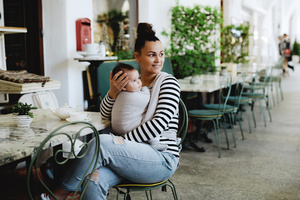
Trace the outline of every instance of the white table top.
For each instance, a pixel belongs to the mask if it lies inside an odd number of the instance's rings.
[[[220,81],[222,77],[218,74],[214,74],[216,75],[202,75],[198,76],[199,80],[199,83],[195,84],[191,84],[189,80],[193,77],[187,77],[182,79],[178,79],[180,86],[182,92],[212,92],[216,91],[220,89]],[[256,65],[253,67],[246,67],[238,69],[239,73],[246,73],[246,81],[248,81],[252,79],[254,73],[259,72],[267,68],[266,67],[265,65]],[[232,84],[233,84],[237,83],[238,77],[236,73],[232,75]]]
[[[212,92],[216,91],[220,89],[220,81],[222,78],[223,77],[217,74],[218,75],[202,75],[198,76],[199,80],[199,83],[193,84],[190,83],[190,81],[192,77],[187,77],[183,79],[178,79],[180,86],[182,92]],[[237,76],[235,75],[236,76],[232,76],[232,84],[235,84],[237,81]]]
[[[61,125],[62,125],[68,122],[60,119],[48,110],[39,109],[37,110],[32,110],[35,116],[29,128],[20,128],[15,125],[12,119],[13,114],[4,115],[0,115],[0,166],[26,157],[34,153],[34,151],[40,144],[47,135],[53,130]],[[90,122],[92,124],[98,129],[96,130],[101,130],[108,126],[110,123],[102,121],[101,122],[100,113],[96,112],[90,112],[92,119]],[[59,136],[49,142],[46,148],[52,147],[63,143],[67,141],[67,137]],[[64,130],[74,136],[82,125],[71,125],[64,129]],[[82,136],[89,134],[91,132],[82,132],[81,135]]]
[[[83,61],[111,61],[116,60],[119,58],[116,56],[110,56],[102,57],[96,56],[92,56],[90,57],[86,57],[74,58],[74,60]]]

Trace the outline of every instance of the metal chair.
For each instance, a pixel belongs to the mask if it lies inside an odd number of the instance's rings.
[[[273,105],[275,105],[275,98],[273,92],[273,87],[275,87],[277,103],[278,103],[284,99],[283,93],[281,85],[282,70],[283,68],[280,60],[279,63],[275,64],[272,68],[272,74],[270,75],[261,76],[259,79],[260,82],[269,82],[272,86],[272,93]],[[280,98],[279,96],[280,94]]]
[[[119,199],[119,194],[124,194],[124,200],[129,200],[130,198],[130,194],[128,194],[132,191],[145,191],[146,197],[152,199],[152,193],[151,191],[157,188],[162,188],[163,191],[166,191],[166,186],[168,186],[171,188],[174,200],[178,199],[176,191],[175,185],[169,178],[161,182],[155,183],[148,184],[150,183],[138,183],[126,182],[119,184],[113,187],[117,190],[117,199]],[[186,135],[188,126],[188,117],[187,110],[183,101],[180,98],[179,105],[179,121],[180,127],[177,135],[181,140],[178,146],[180,147]]]
[[[254,125],[256,129],[256,121],[253,107],[255,101],[259,101],[260,108],[260,112],[262,113],[264,121],[265,126],[267,126],[266,122],[266,118],[264,110],[263,110],[261,101],[263,101],[264,100],[266,104],[266,108],[268,112],[270,120],[271,123],[272,119],[269,106],[269,101],[268,88],[272,79],[272,68],[268,67],[267,67],[265,71],[264,70],[265,76],[263,77],[268,77],[270,78],[265,78],[263,82],[259,81],[260,77],[260,73],[258,72],[255,73],[252,80],[249,84],[244,86],[244,90],[242,94],[243,96],[250,97],[252,102],[252,112],[254,124]]]
[[[217,104],[206,104],[205,103],[204,108],[212,110],[218,110],[220,106],[224,108],[221,110],[223,121],[224,126],[224,130],[227,136],[226,123],[226,118],[225,113],[228,117],[231,128],[234,146],[235,148],[236,146],[235,132],[234,125],[234,113],[236,113],[238,108],[236,105],[229,105],[227,104],[228,98],[226,98],[226,96],[225,92],[228,94],[226,95],[230,95],[231,91],[232,82],[232,78],[231,75],[226,75],[229,76],[229,80],[227,84],[226,83],[226,88],[224,88],[221,90],[222,94],[221,93],[222,97],[221,102],[220,102]],[[228,147],[229,147],[229,143],[228,145],[227,143]],[[228,139],[227,142],[228,143]]]
[[[79,159],[83,158],[86,154],[89,147],[87,142],[81,145],[85,147],[85,152],[83,149],[80,154],[77,155],[78,152],[75,152],[76,143],[74,142],[80,135],[84,131],[88,131],[92,133],[95,138],[96,143],[93,158],[90,164],[83,177],[87,177],[89,169],[92,169],[92,174],[96,167],[97,162],[99,158],[100,150],[100,140],[97,129],[91,124],[87,122],[75,122],[67,123],[55,129],[47,136],[36,150],[33,156],[28,169],[27,178],[27,189],[31,200],[35,199],[34,191],[33,188],[36,188],[37,185],[42,186],[45,191],[50,195],[56,198],[53,192],[54,188],[60,180],[63,175],[57,169],[69,164],[70,159],[75,157]],[[49,148],[54,143],[57,138],[63,139],[71,144],[69,152],[60,148],[54,153],[53,157],[55,161],[54,165],[54,181],[50,183],[46,181],[44,177],[40,173],[39,164],[39,160],[42,152],[44,148]],[[82,195],[85,192],[87,185],[90,181],[90,178],[87,183],[83,187],[84,178],[83,178],[77,188],[72,194],[72,199],[76,198],[80,195],[79,191]],[[76,134],[74,138],[71,138],[64,128],[68,126],[72,126],[75,124],[82,125]],[[80,200],[82,196],[81,195]]]
[[[243,97],[242,94],[244,89],[245,83],[244,85],[246,78],[246,74],[244,73],[242,73],[238,75],[236,82],[237,83],[235,89],[234,94],[230,95],[228,98],[228,102],[231,106],[232,105],[237,108],[237,112],[234,112],[235,116],[235,120],[238,121],[242,137],[242,140],[244,140],[243,128],[241,122],[242,117],[242,113],[241,106],[244,106],[246,111],[249,129],[250,134],[252,132],[251,128],[250,115],[249,107],[249,103],[251,103],[251,98],[247,97]]]
[[[188,112],[189,116],[190,117],[196,120],[201,121],[207,121],[209,120],[213,122],[214,127],[214,131],[218,149],[219,157],[220,159],[221,155],[221,151],[219,135],[219,121],[222,117],[224,114],[229,96],[230,94],[230,90],[227,94],[224,100],[223,99],[223,89],[227,89],[226,88],[231,90],[231,76],[224,77],[225,80],[221,80],[220,82],[219,97],[219,103],[214,110],[202,109],[189,110]],[[229,150],[229,143],[226,129],[224,129],[225,134],[228,148]],[[233,139],[235,143],[235,137],[233,133]],[[224,101],[223,102],[223,103],[220,102]]]

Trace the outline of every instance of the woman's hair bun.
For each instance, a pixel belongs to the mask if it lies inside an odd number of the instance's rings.
[[[153,37],[155,36],[155,32],[152,28],[152,25],[148,23],[139,23],[137,29],[137,37],[141,37],[146,38]]]
[[[136,52],[140,52],[141,49],[145,46],[145,42],[148,41],[159,41],[159,39],[155,36],[155,32],[152,28],[152,25],[148,23],[139,23],[137,27],[137,36],[134,47],[135,51]]]

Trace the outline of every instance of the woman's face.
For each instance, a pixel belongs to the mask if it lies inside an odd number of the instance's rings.
[[[162,45],[160,41],[145,41],[145,46],[141,49],[141,53],[135,53],[135,57],[137,61],[140,65],[141,71],[142,76],[147,76],[151,75],[155,76],[162,70],[165,58],[164,55],[164,50]]]

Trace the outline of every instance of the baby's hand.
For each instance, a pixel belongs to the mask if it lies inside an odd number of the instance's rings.
[[[108,92],[109,97],[113,99],[115,99],[119,93],[119,92],[123,90],[123,89],[126,85],[128,83],[128,79],[127,74],[122,72],[123,71],[120,71],[117,73],[112,77],[112,72],[110,72],[110,88]]]

